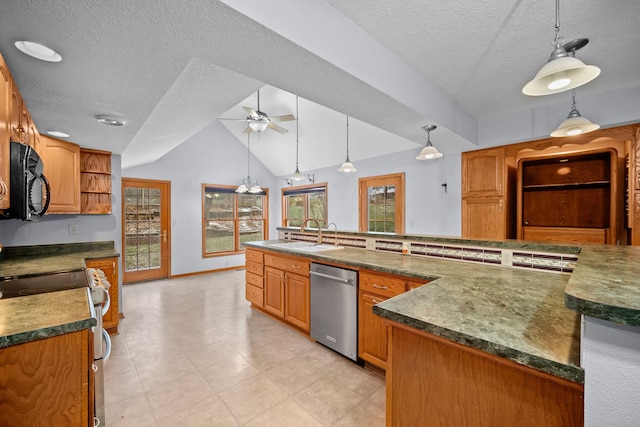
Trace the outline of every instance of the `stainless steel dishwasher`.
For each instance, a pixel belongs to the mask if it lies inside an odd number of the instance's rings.
[[[312,263],[310,269],[310,299],[311,303],[310,312],[311,317],[310,334],[316,341],[359,363],[357,347],[358,340],[357,335],[357,307],[358,303],[357,292],[357,284],[358,276],[356,271],[349,270],[320,264]]]

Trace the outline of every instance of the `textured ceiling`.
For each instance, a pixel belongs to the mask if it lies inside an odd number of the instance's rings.
[[[5,0],[0,3],[0,49],[13,74],[40,131],[59,130],[72,134],[70,139],[85,147],[109,150],[122,155],[123,167],[152,162],[219,117],[243,117],[242,106],[255,107],[255,92],[262,87],[261,109],[271,115],[295,114],[295,94],[300,96],[299,167],[306,170],[342,163],[346,144],[346,115],[350,115],[349,142],[352,160],[408,149],[418,150],[425,140],[421,127],[432,122],[440,125],[431,138],[444,153],[474,148],[477,120],[558,101],[552,97],[532,98],[521,95],[521,86],[532,77],[550,54],[555,16],[555,1],[498,0],[487,2],[417,0],[398,3],[369,0],[336,0],[320,1],[272,0],[267,8],[259,0],[191,0],[183,2],[114,0],[99,2],[51,0]],[[561,2],[561,34],[568,40],[589,36],[590,42],[577,56],[602,68],[602,75],[579,92],[595,94],[638,85],[640,33],[634,19],[640,15],[640,1],[620,0],[614,2],[565,0]],[[295,122],[286,122],[289,134],[264,133],[251,149],[276,176],[291,173],[295,162]],[[12,46],[16,40],[40,41],[61,53],[64,61],[56,64],[46,63],[27,57]],[[127,125],[118,129],[99,124],[92,118],[98,114],[114,114],[126,118]],[[246,144],[241,124],[224,122],[233,135]]]

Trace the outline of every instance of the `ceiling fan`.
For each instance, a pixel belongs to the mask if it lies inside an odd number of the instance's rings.
[[[254,131],[261,132],[268,128],[283,134],[287,133],[288,130],[274,123],[276,121],[290,121],[295,120],[294,116],[290,114],[286,115],[269,117],[266,113],[260,111],[260,94],[258,90],[257,94],[258,102],[257,111],[249,107],[243,107],[245,111],[250,115],[243,119],[223,118],[219,120],[243,121],[247,122],[248,126],[242,133],[248,134]]]

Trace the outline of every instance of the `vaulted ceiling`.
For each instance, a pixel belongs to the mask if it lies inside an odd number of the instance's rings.
[[[0,5],[0,47],[40,131],[62,130],[81,146],[108,150],[122,155],[123,167],[152,162],[220,117],[246,117],[243,106],[256,108],[256,92],[261,89],[261,109],[270,115],[295,114],[295,98],[299,96],[299,134],[294,121],[281,124],[290,131],[285,136],[268,130],[252,137],[252,150],[276,176],[292,172],[297,136],[301,168],[313,169],[343,162],[349,117],[349,148],[352,160],[418,148],[425,143],[424,124],[439,124],[431,139],[445,153],[472,149],[478,140],[478,123],[484,119],[560,102],[570,103],[566,94],[532,98],[522,95],[521,88],[548,59],[554,34],[555,5],[553,1],[496,0],[491,2],[417,0],[391,3],[372,0],[274,0],[269,2],[250,0],[131,1],[73,2],[58,0],[5,0]],[[580,59],[603,69],[600,77],[578,90],[581,97],[639,86],[640,32],[635,21],[640,14],[640,1],[618,0],[614,2],[565,0],[560,2],[561,35],[570,40],[587,36],[591,42],[577,53]],[[64,57],[61,63],[45,63],[24,55],[13,47],[16,40],[38,41],[56,50]],[[120,129],[101,125],[93,118],[100,113],[123,117],[128,123]],[[243,123],[224,122],[232,135],[246,145]]]

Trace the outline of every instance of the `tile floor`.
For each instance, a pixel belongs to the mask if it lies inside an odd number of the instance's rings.
[[[244,296],[244,269],[123,286],[123,305],[126,318],[120,322],[120,334],[113,337],[112,355],[105,368],[105,384],[107,425],[111,427],[130,426],[279,426],[384,426],[385,384],[382,377],[329,350],[263,314],[251,309]]]

